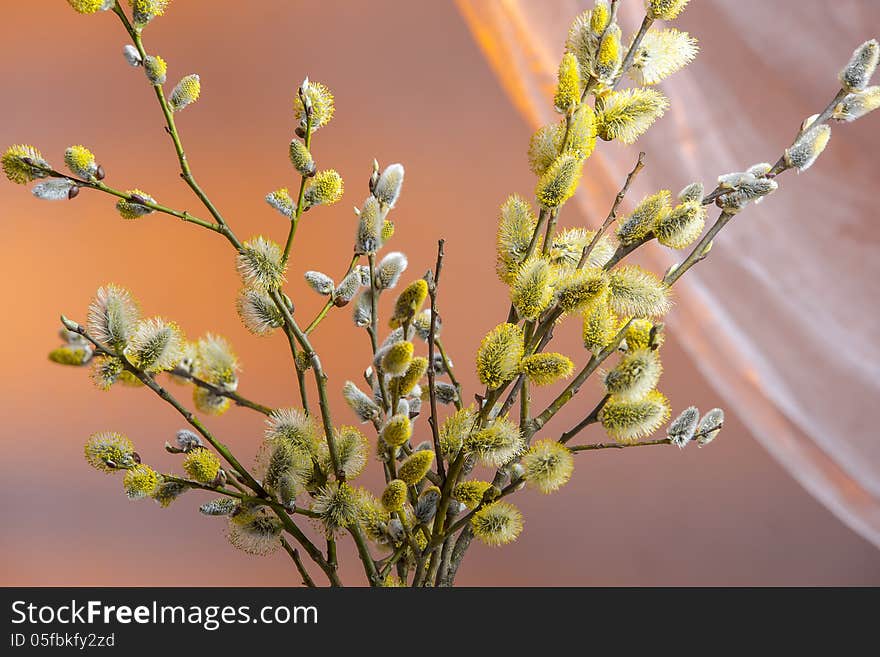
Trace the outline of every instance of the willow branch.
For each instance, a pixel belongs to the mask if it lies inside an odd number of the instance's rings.
[[[180,166],[182,178],[200,200],[217,223],[217,232],[223,235],[237,250],[241,250],[242,245],[225,221],[223,217],[194,178],[186,156],[176,124],[173,111],[170,107],[164,93],[163,85],[157,83],[153,88],[166,122],[166,132],[171,136]],[[112,9],[120,19],[122,23],[132,40],[142,60],[146,60],[147,54],[143,44],[140,31],[133,26],[117,1]]]
[[[307,571],[303,563],[297,550],[291,546],[283,536],[280,539],[281,544],[291,557],[295,564],[303,580],[303,585],[309,588],[313,588],[316,587],[315,583]]]
[[[170,374],[189,381],[198,387],[206,389],[215,395],[224,397],[229,399],[239,406],[249,408],[265,415],[270,415],[275,409],[258,403],[248,399],[240,395],[234,391],[230,391],[218,386],[214,385],[195,376],[189,372],[178,367],[168,373]]]
[[[437,323],[437,307],[436,303],[438,286],[442,269],[444,255],[444,240],[440,239],[438,243],[437,258],[435,268],[428,285],[430,298],[431,315],[428,339],[428,372],[430,408],[431,414],[428,420],[431,428],[436,460],[436,468],[441,481],[445,481],[445,471],[440,441],[436,393],[436,375],[434,369],[434,359]]]

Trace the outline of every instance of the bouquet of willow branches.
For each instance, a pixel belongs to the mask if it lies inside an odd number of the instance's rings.
[[[99,288],[83,324],[62,316],[62,343],[49,357],[57,363],[88,368],[97,387],[143,386],[175,408],[189,425],[165,449],[181,456],[183,474],[160,473],[147,465],[125,434],[107,431],[88,438],[85,459],[100,472],[120,473],[129,499],[151,498],[164,507],[191,490],[211,491],[215,498],[199,506],[201,514],[226,517],[228,540],[253,555],[286,549],[306,585],[315,585],[299,549],[322,571],[331,585],[338,585],[337,541],[351,535],[370,586],[451,586],[473,538],[494,546],[514,541],[524,527],[521,514],[508,498],[526,485],[549,494],[569,481],[577,452],[628,446],[709,444],[722,428],[723,412],[686,408],[667,428],[665,437],[649,439],[670,417],[669,403],[656,388],[661,374],[662,317],[670,308],[669,290],[692,266],[708,257],[714,237],[738,213],[776,191],[782,172],[809,169],[830,141],[830,121],[853,121],[880,106],[880,87],[868,86],[879,59],[876,40],[860,45],[839,76],[838,91],[825,110],[806,119],[780,159],[721,176],[711,191],[695,181],[675,196],[665,189],[642,199],[628,216],[617,217],[628,188],[644,165],[642,152],[598,230],[559,227],[560,212],[575,190],[598,139],[633,144],[668,108],[668,99],[653,86],[697,56],[697,41],[685,32],[654,23],[676,19],[689,0],[645,0],[645,18],[637,34],[625,39],[616,20],[618,0],[600,0],[573,22],[560,64],[554,106],[560,118],[533,135],[527,154],[537,180],[533,203],[514,194],[501,205],[497,244],[497,274],[509,290],[511,305],[507,319],[487,332],[475,358],[477,376],[485,388],[468,404],[440,338],[438,293],[444,254],[441,240],[434,270],[402,287],[387,318],[380,318],[379,302],[397,287],[408,264],[403,252],[382,253],[395,231],[389,217],[401,193],[405,168],[395,163],[382,170],[374,161],[367,194],[353,221],[354,255],[339,281],[315,270],[302,273],[310,289],[327,300],[314,318],[297,318],[284,286],[296,231],[306,212],[338,202],[344,185],[336,170],[318,168],[311,151],[313,137],[334,118],[334,97],[325,85],[305,79],[293,101],[297,127],[288,151],[299,180],[296,192],[278,188],[265,199],[290,224],[284,244],[259,235],[243,242],[197,182],[184,152],[176,117],[200,97],[200,76],[188,74],[166,93],[166,62],[144,45],[144,31],[167,10],[170,0],[128,0],[130,12],[117,0],[67,0],[78,13],[114,12],[131,40],[122,53],[152,87],[177,156],[182,178],[206,208],[205,217],[167,207],[142,190],[110,187],[93,153],[79,144],[64,151],[67,173],[55,169],[32,145],[11,146],[2,157],[2,170],[13,183],[32,183],[36,198],[65,201],[88,189],[117,197],[116,211],[127,221],[162,213],[221,235],[234,248],[242,284],[237,304],[242,323],[254,334],[285,333],[299,387],[298,407],[273,409],[239,394],[238,361],[228,341],[212,333],[190,343],[176,324],[160,317],[142,318],[131,292],[112,284]],[[329,382],[310,338],[327,314],[350,304],[355,327],[367,331],[370,341],[362,382]],[[252,467],[247,467],[167,386],[161,377],[192,388],[193,407],[202,415],[221,415],[234,404],[266,415],[266,430]],[[605,393],[580,423],[560,435],[541,435],[544,427],[609,358],[601,375]],[[652,239],[687,254],[661,277],[622,260]],[[584,356],[574,357],[547,351],[557,322],[582,322]],[[341,396],[371,434],[333,422],[330,400]],[[353,483],[370,461],[383,469],[385,489],[372,492]],[[601,424],[610,442],[574,445],[571,441],[590,424]],[[546,408],[531,407],[531,387],[559,385],[560,391]],[[321,530],[325,550],[302,527],[310,522]],[[705,231],[708,209],[714,203],[721,211]]]

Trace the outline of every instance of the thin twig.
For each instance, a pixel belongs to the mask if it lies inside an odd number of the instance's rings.
[[[440,441],[436,393],[436,375],[434,369],[434,359],[437,322],[437,307],[436,303],[437,293],[444,257],[444,239],[439,239],[438,243],[437,258],[435,268],[428,286],[430,298],[431,315],[428,339],[428,373],[430,409],[431,413],[428,421],[431,428],[436,460],[436,468],[441,481],[445,481],[445,471]]]

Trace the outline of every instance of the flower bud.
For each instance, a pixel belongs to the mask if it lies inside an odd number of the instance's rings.
[[[196,74],[191,74],[180,80],[173,90],[169,102],[172,111],[177,112],[197,101],[201,92],[200,76]]]
[[[846,67],[841,71],[839,78],[843,89],[851,93],[864,91],[870,82],[880,60],[880,45],[876,40],[872,39],[859,46],[854,52]]]

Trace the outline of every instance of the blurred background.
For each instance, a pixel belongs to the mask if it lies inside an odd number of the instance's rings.
[[[319,167],[335,167],[347,181],[342,203],[307,214],[298,233],[288,278],[298,317],[310,319],[324,301],[303,285],[301,273],[314,268],[338,277],[348,264],[355,222],[350,208],[365,198],[372,159],[406,164],[406,184],[394,216],[398,231],[388,247],[409,256],[408,281],[433,266],[438,237],[447,240],[440,304],[445,341],[469,397],[476,389],[471,357],[483,335],[506,316],[507,295],[493,273],[497,207],[511,193],[530,194],[534,184],[524,153],[537,119],[532,96],[498,75],[499,18],[483,12],[494,7],[550,12],[533,37],[559,59],[568,23],[583,3],[565,2],[307,2],[274,0],[252,3],[179,0],[145,32],[146,47],[169,61],[169,83],[194,71],[202,76],[202,99],[179,116],[179,127],[196,176],[241,238],[262,234],[282,242],[287,224],[261,200],[270,189],[296,184],[286,151],[295,126],[291,109],[296,87],[305,75],[329,85],[336,95],[337,116],[312,142]],[[58,313],[82,320],[96,287],[112,281],[132,289],[146,314],[174,318],[192,339],[210,330],[229,337],[243,363],[240,393],[271,406],[295,405],[297,398],[284,337],[254,338],[239,324],[234,305],[238,284],[232,251],[221,237],[161,215],[123,222],[107,196],[83,191],[73,203],[45,204],[5,181],[0,182],[0,216],[7,227],[1,292],[6,308],[0,419],[6,499],[0,511],[0,583],[7,585],[288,585],[300,582],[286,555],[250,558],[223,539],[223,521],[198,515],[196,508],[209,494],[189,493],[167,509],[125,500],[119,479],[96,474],[82,459],[82,444],[91,433],[110,428],[133,438],[144,461],[163,471],[179,470],[179,460],[161,448],[183,424],[173,409],[144,389],[96,390],[84,370],[52,366],[45,356],[57,343]],[[497,550],[474,544],[457,583],[476,585],[880,585],[880,551],[822,504],[791,476],[784,456],[771,457],[756,426],[767,426],[794,441],[806,433],[782,413],[771,425],[751,422],[741,394],[719,439],[706,449],[662,447],[578,454],[574,480],[552,497],[518,494],[527,529],[515,544]],[[0,144],[32,143],[59,167],[65,147],[82,142],[97,154],[113,187],[142,189],[166,205],[204,214],[177,175],[176,160],[151,90],[120,54],[127,37],[113,14],[81,16],[59,1],[6,6],[0,30],[0,77],[4,84]],[[805,63],[822,91],[768,111],[762,94],[792,89],[773,85],[775,54],[737,58],[739,35],[711,8],[719,2],[694,4],[679,23],[700,38],[707,61],[700,74],[717,76],[753,102],[715,105],[715,121],[735,128],[742,116],[765,117],[766,148],[740,161],[731,154],[699,173],[709,182],[720,172],[779,155],[805,114],[820,110],[834,93],[834,75],[854,46],[880,27],[880,11],[870,1],[841,3],[850,11],[838,27],[853,32],[831,50],[835,59]],[[346,378],[357,379],[368,361],[369,337],[352,326],[349,309],[333,311],[313,338],[329,377],[336,422],[355,422],[338,392]],[[676,410],[694,403],[704,409],[727,404],[717,377],[707,377],[671,331],[664,349],[665,374],[660,386]],[[809,204],[829,175],[865,151],[857,143],[878,138],[872,118],[837,131],[849,133],[850,147],[835,151],[835,141],[808,177],[786,179],[785,193]],[[599,163],[595,177],[586,169],[582,208],[566,207],[565,225],[599,224],[621,182]],[[260,443],[261,415],[237,408],[207,423],[247,464]],[[687,105],[659,122],[652,135],[659,162],[681,142],[674,131],[687,116]],[[570,427],[593,407],[600,393],[592,386],[547,429],[548,436]],[[773,199],[749,211],[755,222],[794,222]],[[349,541],[342,541],[343,581],[361,583],[361,569]],[[559,349],[583,361],[577,326],[558,332]],[[699,174],[662,168],[654,174],[677,190]],[[759,325],[768,307],[740,307],[740,317]],[[682,291],[683,324],[703,325]],[[745,282],[728,276],[710,283],[749,294]],[[683,143],[691,154],[718,144],[696,138]],[[378,490],[378,468],[372,463],[363,480]],[[630,201],[651,190],[646,175]],[[547,66],[531,61],[538,86]],[[583,435],[590,443],[604,438],[595,427]],[[861,237],[876,250],[877,228]],[[754,225],[734,226],[742,237]],[[624,155],[631,168],[636,148]]]

